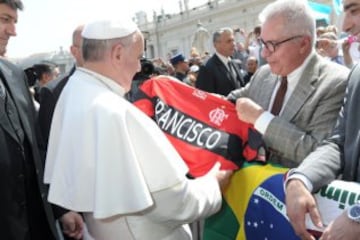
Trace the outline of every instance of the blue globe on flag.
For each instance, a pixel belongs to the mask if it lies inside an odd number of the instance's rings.
[[[246,239],[267,240],[277,240],[279,239],[296,240],[300,239],[296,235],[286,215],[285,196],[283,188],[283,174],[277,174],[267,179],[258,187],[254,191],[250,198],[245,214],[244,229],[245,231]]]

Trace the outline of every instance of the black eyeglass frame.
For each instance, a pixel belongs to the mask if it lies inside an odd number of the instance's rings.
[[[277,47],[282,44],[295,39],[298,38],[303,37],[303,35],[297,35],[292,37],[291,37],[279,42],[270,41],[266,41],[266,43],[261,37],[260,40],[261,42],[266,48],[270,53],[274,53],[275,52]]]

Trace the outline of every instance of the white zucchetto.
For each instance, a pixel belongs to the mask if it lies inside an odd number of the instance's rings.
[[[119,19],[115,20],[100,20],[87,23],[84,27],[82,33],[82,37],[89,39],[103,40],[119,38],[125,37],[133,33],[138,30],[137,25],[130,19]]]

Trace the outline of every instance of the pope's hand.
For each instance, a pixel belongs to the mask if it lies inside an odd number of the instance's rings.
[[[221,165],[218,161],[209,172],[209,174],[214,174],[218,181],[221,190],[223,193],[228,185],[229,185],[231,177],[233,173],[233,171],[231,170],[220,170],[220,167]]]
[[[80,214],[72,211],[70,211],[61,216],[60,221],[63,227],[63,232],[69,237],[76,239],[82,239],[83,235],[84,222]]]

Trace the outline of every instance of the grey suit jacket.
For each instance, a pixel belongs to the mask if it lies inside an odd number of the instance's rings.
[[[337,121],[331,136],[320,146],[306,158],[296,171],[301,173],[308,177],[313,184],[314,188],[314,191],[318,190],[320,187],[329,183],[341,174],[344,180],[360,182],[360,167],[359,163],[360,151],[360,113],[359,109],[360,97],[360,65],[357,65],[349,75],[349,80],[345,98],[344,105],[339,113]]]
[[[270,153],[269,162],[278,163],[288,167],[295,167],[312,151],[317,147],[322,140],[328,136],[332,129],[342,104],[346,86],[346,79],[349,71],[344,67],[326,60],[316,54],[312,54],[311,58],[303,72],[300,80],[286,104],[280,116],[275,116],[269,125],[263,136],[264,141],[267,149]],[[271,73],[269,65],[265,65],[258,70],[253,76],[252,81],[243,88],[231,93],[227,98],[249,97],[266,110],[269,109],[270,100],[275,87],[276,83],[280,77]]]

